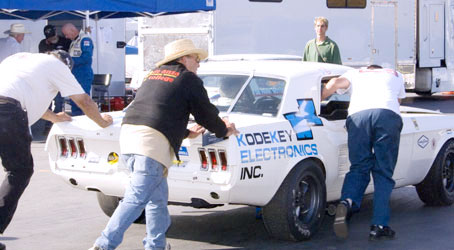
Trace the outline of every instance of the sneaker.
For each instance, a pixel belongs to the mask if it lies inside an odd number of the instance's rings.
[[[95,245],[92,245],[94,246],[87,250],[103,250],[101,248]]]
[[[392,230],[389,226],[373,225],[371,226],[371,230],[369,234],[369,239],[370,241],[387,240],[391,240],[395,238],[395,231]]]
[[[344,239],[348,237],[348,227],[347,223],[350,211],[350,207],[349,203],[345,200],[343,200],[337,205],[336,209],[335,218],[333,226],[334,227],[334,231],[337,237],[340,238]]]

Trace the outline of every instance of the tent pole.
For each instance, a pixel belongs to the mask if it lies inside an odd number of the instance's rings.
[[[87,10],[85,13],[86,24],[85,25],[85,33],[87,33],[88,29],[90,26],[89,27],[90,12]]]

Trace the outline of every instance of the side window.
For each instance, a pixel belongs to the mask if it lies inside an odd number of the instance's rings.
[[[330,8],[365,8],[366,6],[367,0],[327,0],[327,7]]]
[[[268,116],[276,116],[278,112],[284,91],[285,87],[285,81],[279,79],[260,77],[253,77],[249,83],[243,91],[237,102],[232,110],[232,112],[248,113],[252,114],[256,114]]]
[[[204,81],[204,86],[206,90],[211,103],[215,105],[221,112],[227,111],[233,102],[236,96],[249,77],[248,75],[202,75],[202,74],[198,76]]]
[[[350,97],[351,93],[350,91],[346,91],[346,92],[342,94],[336,93],[332,94],[330,97],[325,100],[322,100],[320,106],[321,104],[320,111],[320,116],[325,118],[328,120],[341,120],[346,119],[348,113],[348,109],[350,101]],[[333,76],[331,77],[326,77],[322,79],[321,84],[321,90],[323,87]]]

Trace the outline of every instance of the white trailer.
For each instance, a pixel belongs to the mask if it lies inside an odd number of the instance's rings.
[[[454,91],[454,0],[321,0],[313,1],[291,0],[216,0],[217,11],[176,16],[160,16],[142,21],[139,30],[140,42],[139,53],[144,59],[144,69],[148,69],[163,56],[162,47],[170,40],[182,37],[192,37],[198,45],[208,49],[211,55],[239,53],[257,53],[302,55],[306,41],[315,37],[313,22],[315,16],[325,16],[330,21],[327,35],[339,45],[343,64],[355,67],[377,64],[397,69],[406,76],[406,89],[421,94],[428,94],[446,91]]]

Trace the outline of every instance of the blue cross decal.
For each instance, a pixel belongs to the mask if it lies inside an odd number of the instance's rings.
[[[315,111],[315,107],[314,103],[312,99],[297,99],[298,107],[298,112],[287,113],[283,115],[290,123],[297,136],[297,140],[302,140],[313,139],[313,135],[312,131],[310,127],[315,126],[323,126],[321,119],[316,115]]]

